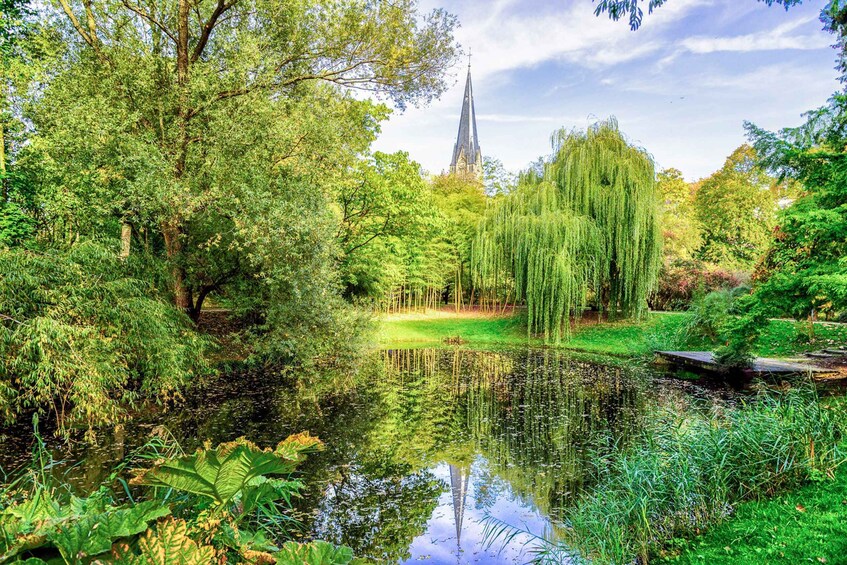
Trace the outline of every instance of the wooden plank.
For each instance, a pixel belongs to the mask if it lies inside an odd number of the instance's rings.
[[[810,373],[820,373],[835,372],[832,370],[808,364],[769,358],[756,358],[747,371],[759,374],[787,374]],[[658,356],[672,363],[712,371],[718,371],[721,367],[715,362],[713,353],[706,351],[655,351]]]

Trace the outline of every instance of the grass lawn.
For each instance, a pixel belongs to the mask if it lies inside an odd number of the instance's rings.
[[[808,335],[810,327],[808,323],[799,323],[789,320],[771,320],[768,329],[757,341],[757,353],[762,356],[783,357],[794,355],[800,352],[847,346],[847,324],[823,323],[814,323],[814,334],[811,340],[803,339],[803,336]]]
[[[543,340],[536,338],[529,339],[521,316],[501,316],[467,312],[458,314],[442,311],[425,313],[396,314],[382,318],[377,336],[378,344],[383,347],[399,347],[430,346],[443,343],[446,338],[459,337],[470,345],[543,345]],[[563,341],[560,347],[577,351],[635,357],[649,354],[656,349],[672,349],[683,348],[676,336],[686,320],[685,313],[652,312],[645,320],[638,322],[583,322],[575,328],[569,340]],[[847,345],[847,324],[817,323],[814,327],[814,339],[810,341],[802,339],[801,334],[808,331],[808,324],[798,324],[788,320],[773,320],[757,344],[757,355],[769,357],[789,357],[800,352]],[[711,349],[707,344],[695,349]]]
[[[502,316],[473,313],[457,314],[439,311],[425,314],[416,313],[393,315],[382,318],[377,336],[378,343],[384,347],[430,346],[443,343],[447,338],[459,337],[470,345],[488,345],[492,344],[515,345],[545,345],[541,338],[528,338],[525,323],[521,316]],[[658,336],[672,334],[684,323],[684,316],[677,314],[654,313],[642,322],[625,322],[585,323],[575,329],[570,339],[561,343],[560,347],[583,352],[630,356],[636,356],[651,353]]]
[[[541,340],[528,338],[525,325],[519,316],[501,316],[472,313],[455,314],[440,311],[424,314],[412,313],[386,316],[380,322],[377,337],[378,343],[385,348],[398,346],[407,347],[417,345],[428,346],[443,343],[445,339],[458,337],[471,344],[490,344],[523,345],[530,343],[538,345],[543,344]]]
[[[753,501],[740,504],[731,519],[690,541],[681,541],[677,551],[651,562],[681,564],[775,564],[826,563],[832,565],[847,565],[847,466],[842,465],[836,475],[836,480],[810,484],[797,490],[763,501]]]

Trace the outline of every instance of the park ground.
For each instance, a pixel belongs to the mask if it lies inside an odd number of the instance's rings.
[[[433,346],[459,338],[460,342],[472,346],[505,345],[545,345],[542,339],[528,335],[524,318],[521,314],[513,315],[438,310],[425,312],[384,315],[380,320],[376,340],[381,347]],[[575,351],[633,357],[648,355],[657,349],[674,349],[680,346],[678,337],[686,321],[687,313],[651,312],[644,320],[598,323],[596,314],[588,315],[575,325],[569,338],[562,340],[558,347]],[[809,324],[785,320],[772,320],[756,344],[756,352],[759,356],[785,358],[795,356],[804,352],[847,345],[847,325],[821,322],[814,324],[813,339],[808,340]]]
[[[676,540],[657,561],[663,563],[693,564],[782,563],[823,563],[833,565],[847,565],[847,465],[842,465],[833,478],[824,477],[799,489],[770,498],[742,503],[734,511],[731,518],[695,538]],[[545,345],[542,340],[528,335],[522,315],[501,315],[471,312],[430,311],[426,313],[393,314],[381,317],[377,337],[378,344],[383,347],[429,347],[459,341],[469,346],[482,347],[501,345]],[[597,323],[596,317],[588,316],[573,328],[570,338],[557,346],[565,349],[582,352],[630,357],[646,357],[656,349],[673,348],[679,344],[677,336],[686,322],[686,314],[652,312],[641,322],[617,322]],[[809,325],[786,320],[772,320],[757,343],[756,352],[759,356],[790,358],[813,350],[847,345],[847,324],[818,323],[814,325],[812,341],[808,340]]]

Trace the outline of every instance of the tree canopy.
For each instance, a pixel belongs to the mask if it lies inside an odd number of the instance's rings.
[[[695,210],[701,228],[702,240],[700,255],[703,260],[732,269],[749,271],[764,252],[770,240],[776,211],[776,203],[772,188],[776,181],[757,165],[757,156],[752,147],[745,145],[737,149],[730,155],[722,168],[701,183],[695,194]]]
[[[594,0],[597,4],[595,11],[596,16],[607,13],[610,18],[616,21],[627,17],[631,30],[636,30],[640,27],[643,21],[643,6],[647,5],[648,13],[652,13],[656,9],[667,3],[669,0]],[[795,5],[801,4],[803,0],[757,0],[771,6],[775,4],[784,6],[787,9]]]
[[[135,233],[154,233],[171,267],[172,292],[177,306],[196,316],[202,306],[202,298],[241,275],[248,264],[261,271],[262,243],[249,237],[251,220],[285,214],[287,186],[295,184],[321,194],[368,146],[386,112],[374,103],[349,96],[349,89],[365,90],[392,99],[397,106],[426,102],[446,88],[444,72],[456,55],[452,35],[455,19],[440,9],[421,16],[414,1],[384,3],[241,0],[193,3],[183,0],[164,5],[61,1],[56,12],[44,10],[60,24],[65,49],[32,117],[39,135],[32,146],[64,196],[52,202],[56,214],[66,213],[70,231],[115,229],[108,222],[128,224]],[[79,207],[88,208],[87,226],[78,225]],[[272,227],[286,241],[284,223]],[[223,255],[236,251],[238,260]]]
[[[694,192],[691,185],[684,179],[681,172],[677,169],[665,169],[657,174],[657,190],[660,202],[660,216],[659,221],[662,231],[664,256],[667,263],[680,260],[687,261],[693,259],[701,244],[701,231],[696,217],[694,203]]]
[[[473,261],[477,286],[498,288],[501,284],[513,283],[515,299],[526,300],[529,313],[529,327],[555,341],[568,334],[571,314],[582,312],[590,297],[612,316],[639,316],[645,312],[647,296],[654,286],[661,261],[661,238],[653,162],[646,152],[629,144],[613,119],[593,126],[584,132],[559,131],[554,137],[555,151],[541,178],[531,172],[524,176],[517,190],[500,201],[487,213],[481,224],[474,244]]]

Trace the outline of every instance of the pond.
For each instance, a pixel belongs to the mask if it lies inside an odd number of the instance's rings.
[[[378,352],[357,377],[319,379],[292,385],[289,378],[253,373],[226,376],[190,394],[175,410],[146,410],[121,431],[100,439],[98,447],[77,447],[65,457],[76,463],[68,472],[68,480],[81,488],[97,484],[112,465],[146,440],[155,426],[164,425],[187,450],[208,439],[212,444],[244,436],[263,446],[273,445],[291,433],[307,430],[323,439],[327,449],[310,457],[301,468],[308,488],[295,507],[303,538],[315,537],[350,546],[358,556],[389,563],[524,563],[538,541],[522,533],[507,547],[485,545],[485,527],[510,526],[554,539],[561,520],[560,509],[574,499],[612,442],[625,442],[657,407],[670,404],[677,410],[699,410],[717,395],[687,382],[665,379],[648,368],[613,362],[588,361],[547,349],[476,351],[461,349],[415,349]],[[0,461],[7,469],[14,449],[6,447]]]

